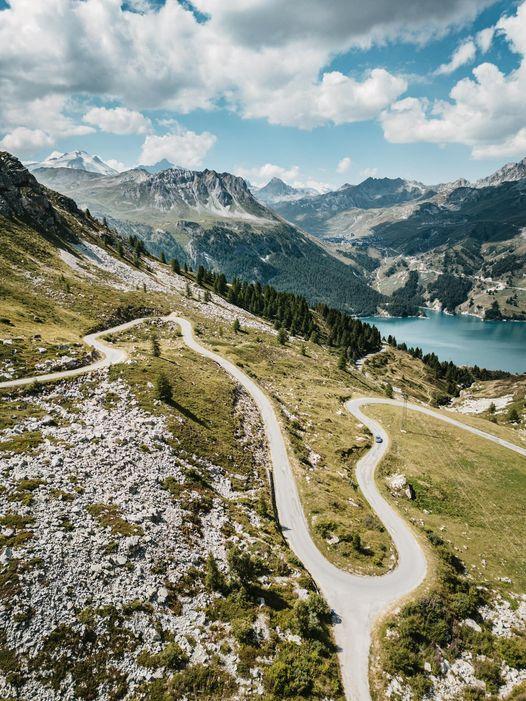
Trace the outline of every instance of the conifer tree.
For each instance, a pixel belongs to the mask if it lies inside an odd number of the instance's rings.
[[[160,345],[158,338],[156,334],[153,334],[151,338],[151,352],[152,356],[157,357],[159,357],[161,352]]]
[[[171,403],[173,398],[173,392],[172,387],[167,377],[164,373],[160,373],[156,378],[155,387],[155,392],[156,398],[165,403]]]
[[[211,552],[208,556],[206,563],[205,584],[208,591],[215,591],[222,592],[225,588],[225,578],[219,569],[215,558]]]
[[[175,258],[173,258],[171,262],[171,266],[172,272],[177,273],[175,274],[180,274],[181,270],[179,261]]]

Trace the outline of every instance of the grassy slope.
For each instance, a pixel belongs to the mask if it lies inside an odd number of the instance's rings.
[[[418,519],[450,541],[458,555],[478,577],[483,577],[495,582],[501,577],[512,578],[512,589],[522,591],[526,589],[526,558],[520,534],[526,529],[526,460],[513,452],[429,417],[409,411],[403,423],[405,433],[401,433],[402,414],[396,407],[367,407],[367,413],[382,422],[389,432],[391,440],[390,451],[380,470],[380,483],[388,496],[383,479],[387,474],[404,473],[416,491],[415,501],[403,500],[396,502],[409,519]]]
[[[337,369],[337,353],[311,343],[305,344],[306,356],[301,355],[301,340],[292,340],[284,347],[279,345],[274,336],[249,329],[236,336],[231,328],[203,318],[198,324],[202,340],[244,368],[277,402],[295,460],[295,470],[313,536],[318,546],[327,557],[343,568],[364,573],[381,573],[393,566],[395,557],[389,538],[359,492],[353,474],[354,465],[370,444],[370,437],[344,409],[342,401],[354,392],[374,393],[377,389],[356,371],[342,371]],[[359,534],[367,551],[359,552],[351,544],[352,535]]]
[[[426,416],[409,411],[403,422],[400,410],[393,407],[367,407],[367,413],[382,422],[389,432],[391,441],[390,450],[379,471],[379,483],[384,494],[420,531],[434,564],[432,578],[416,600],[386,620],[375,641],[375,665],[371,674],[377,699],[384,699],[386,692],[386,673],[398,677],[411,688],[416,700],[433,693],[433,674],[439,681],[444,678],[443,660],[450,664],[461,655],[472,655],[477,678],[486,682],[486,690],[494,693],[502,683],[500,671],[504,663],[520,669],[526,664],[524,630],[504,639],[494,636],[490,623],[482,620],[479,611],[484,603],[491,603],[496,592],[509,599],[514,607],[526,587],[526,558],[522,538],[526,525],[526,460],[510,451]],[[392,496],[385,482],[386,475],[404,473],[415,491],[415,500]],[[462,701],[488,698],[474,689],[459,693]],[[481,628],[477,631],[458,623],[467,618],[474,619]],[[477,423],[488,431],[488,422],[478,418]]]
[[[284,639],[278,631],[298,632],[297,587],[312,590],[312,582],[287,549],[274,523],[265,473],[254,468],[252,452],[240,438],[242,433],[241,418],[236,409],[236,386],[215,364],[191,353],[173,331],[161,328],[157,331],[161,342],[161,358],[153,358],[150,353],[150,336],[153,330],[146,325],[116,339],[130,349],[133,362],[110,369],[111,379],[122,378],[130,385],[141,407],[152,414],[165,414],[176,454],[198,464],[204,458],[224,468],[241,496],[223,504],[229,511],[231,524],[241,524],[244,538],[252,539],[250,549],[253,560],[260,563],[267,578],[265,586],[251,585],[246,592],[231,588],[210,602],[206,610],[211,642],[221,641],[223,654],[236,655],[237,674],[250,680],[252,668],[262,668],[268,699],[279,699],[301,688],[300,698],[341,699],[338,667],[326,621],[317,631],[303,638],[301,652]],[[119,638],[109,636],[104,649],[96,659],[84,656],[83,650],[76,649],[70,662],[76,698],[88,700],[90,691],[105,683],[111,693],[119,694],[110,675],[112,661],[119,658]],[[190,666],[176,675],[161,669],[159,681],[141,684],[132,697],[137,700],[176,699],[205,683]],[[0,428],[6,428],[29,416],[39,416],[39,411],[24,401],[26,390],[17,390],[10,398],[3,392]],[[189,512],[185,530],[190,531],[198,525],[200,509],[206,509],[206,501],[218,495],[199,486],[202,507],[184,490],[174,496]],[[179,585],[178,596],[203,596],[205,568],[200,566]],[[174,398],[172,405],[159,404],[155,399],[153,384],[160,371],[168,376],[173,388]],[[41,436],[26,436],[0,444],[2,450],[24,453],[39,444]],[[255,645],[250,638],[250,627],[263,614],[267,619],[271,637]],[[64,672],[60,662],[51,657],[42,658],[40,673],[60,681]],[[232,698],[230,682],[210,691],[208,699]],[[219,654],[206,667],[217,676],[223,667]],[[0,665],[13,657],[12,651],[4,647],[0,637]],[[223,535],[238,543],[239,537],[231,526]],[[286,682],[282,665],[293,671],[295,681]],[[66,638],[55,637],[56,650],[66,648]],[[135,609],[125,606],[118,614],[123,620]],[[159,665],[143,654],[146,667]],[[266,605],[260,606],[260,597],[264,597]],[[108,407],[114,400],[107,396]]]
[[[164,312],[175,309],[194,320],[203,340],[241,365],[258,380],[285,410],[281,416],[297,459],[296,466],[301,491],[317,543],[328,556],[339,565],[364,572],[382,572],[392,563],[389,540],[353,486],[353,466],[366,445],[368,438],[344,411],[340,400],[354,393],[370,395],[380,391],[385,380],[405,388],[412,397],[431,400],[437,390],[420,363],[396,352],[387,364],[368,369],[371,376],[337,370],[337,355],[327,349],[306,343],[307,356],[300,355],[300,342],[292,341],[285,347],[278,346],[272,333],[252,330],[235,336],[228,322],[221,322],[206,313],[207,306],[173,295],[141,291],[125,292],[114,290],[108,295],[107,289],[75,274],[68,266],[58,260],[51,245],[42,240],[30,242],[31,257],[27,253],[27,231],[4,228],[0,231],[7,255],[2,264],[2,301],[12,325],[2,325],[2,336],[18,337],[30,345],[36,332],[52,342],[60,338],[78,339],[91,325],[109,320],[120,305],[147,306]],[[197,360],[178,347],[175,340],[173,361],[185,365],[187,381],[176,382],[180,405],[198,418],[209,413],[210,377],[205,371],[200,397],[187,389],[195,379],[193,374]],[[215,451],[217,460],[222,459],[218,444],[225,432],[225,425],[219,425],[207,433],[199,423],[191,422],[187,435],[178,437],[190,445],[197,444],[205,451]],[[149,361],[139,376],[129,375],[140,395],[144,389],[144,380],[160,361]],[[494,426],[484,419],[460,417],[507,437],[515,433],[510,427]],[[348,536],[357,531],[373,554],[364,555],[351,548]],[[483,463],[484,471],[489,468],[478,448],[472,460]],[[34,271],[32,284],[20,274],[24,268]],[[498,568],[497,564],[488,566],[487,572],[496,576]],[[132,373],[127,366],[112,372]],[[331,536],[338,536],[339,542],[327,543]],[[493,551],[494,542],[487,547]]]

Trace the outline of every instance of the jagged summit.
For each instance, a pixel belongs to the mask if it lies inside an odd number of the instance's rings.
[[[260,188],[252,188],[252,191],[257,199],[264,204],[270,205],[282,202],[293,201],[306,197],[312,197],[321,193],[313,188],[297,188],[290,185],[278,177],[273,177],[267,184]]]
[[[169,212],[189,219],[206,217],[245,220],[275,220],[274,215],[254,198],[243,178],[227,173],[221,173],[208,169],[197,171],[180,167],[171,167],[152,174],[142,167],[104,177],[83,174],[80,178],[78,171],[56,170],[47,169],[35,171],[40,181],[69,195],[95,209],[103,211],[112,203],[118,202],[124,206],[128,214],[133,210],[154,210],[158,212]]]
[[[156,174],[164,170],[175,168],[177,168],[177,166],[171,162],[166,159],[163,159],[151,165],[142,164],[137,166],[137,168],[145,171],[151,174]]]
[[[475,183],[475,187],[483,187],[500,185],[504,182],[509,182],[518,181],[526,178],[526,157],[519,162],[506,164],[489,176],[486,177],[479,180]]]

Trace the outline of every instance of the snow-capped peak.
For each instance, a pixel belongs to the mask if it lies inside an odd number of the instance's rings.
[[[84,151],[77,151],[62,153],[58,151],[53,151],[44,161],[37,163],[33,163],[28,167],[33,171],[39,168],[65,168],[85,171],[102,175],[116,175],[117,171],[110,166],[97,156],[91,155]]]

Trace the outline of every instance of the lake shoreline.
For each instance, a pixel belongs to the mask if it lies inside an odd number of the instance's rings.
[[[521,374],[526,373],[526,357],[524,351],[526,347],[526,322],[509,323],[514,320],[484,320],[475,315],[465,314],[453,315],[425,307],[426,316],[400,317],[372,316],[361,318],[364,322],[376,325],[383,337],[394,336],[399,343],[405,343],[409,347],[420,347],[424,353],[435,353],[441,361],[451,361],[458,365],[477,366],[491,370],[500,370]],[[423,326],[419,323],[422,319],[428,322]]]

